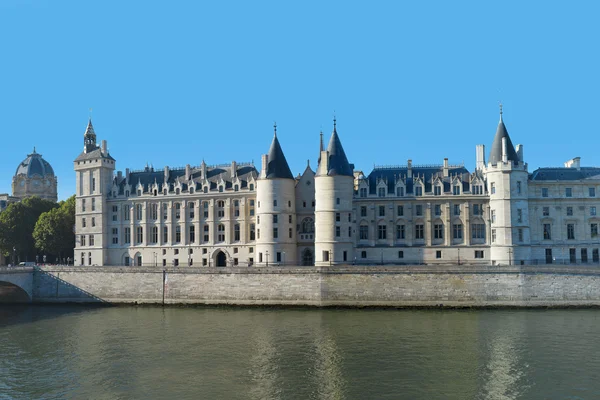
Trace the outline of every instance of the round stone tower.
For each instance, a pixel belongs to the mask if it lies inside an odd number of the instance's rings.
[[[57,202],[57,179],[51,166],[34,148],[32,153],[28,154],[27,158],[20,163],[12,180],[12,190],[13,196],[21,199],[32,196],[37,196],[43,199]]]
[[[501,264],[505,265],[518,264],[522,261],[527,263],[530,258],[530,235],[528,209],[528,176],[527,165],[523,159],[523,147],[519,144],[516,151],[513,145],[503,121],[501,104],[500,109],[500,119],[487,164],[484,169],[490,201],[489,226],[490,260],[492,264]]]
[[[349,163],[346,156],[336,130],[336,122],[334,118],[334,125],[332,135],[327,150],[321,150],[315,181],[315,266],[325,266],[349,263],[353,256],[353,230],[352,204],[354,189],[353,169]]]
[[[262,169],[257,184],[257,210],[256,214],[257,222],[256,252],[258,253],[258,266],[294,264],[297,260],[296,231],[295,226],[296,222],[295,181],[282,150],[277,137],[277,131],[275,126],[275,134],[268,154],[262,156]]]

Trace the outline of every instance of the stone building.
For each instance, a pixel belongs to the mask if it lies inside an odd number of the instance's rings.
[[[522,146],[513,146],[500,111],[500,119],[487,161],[484,145],[476,145],[476,167],[472,173],[462,165],[451,165],[446,157],[440,165],[416,165],[410,160],[404,165],[375,167],[368,176],[355,169],[346,156],[334,121],[333,131],[326,149],[322,137],[316,172],[308,164],[301,175],[293,177],[275,130],[269,152],[262,157],[260,173],[252,163],[235,162],[211,166],[202,163],[196,167],[154,169],[150,165],[141,170],[114,173],[115,161],[108,152],[105,140],[99,146],[90,120],[84,136],[84,150],[74,162],[77,175],[76,265],[225,266],[392,264],[519,264],[542,263],[598,263],[600,243],[598,237],[597,192],[600,187],[600,168],[581,167],[579,158],[574,158],[560,168],[542,168],[529,173]]]

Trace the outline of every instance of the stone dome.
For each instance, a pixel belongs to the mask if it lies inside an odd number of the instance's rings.
[[[42,177],[54,177],[54,172],[52,167],[47,161],[43,159],[41,154],[38,154],[34,147],[33,153],[28,154],[27,158],[22,161],[19,165],[16,171],[15,176],[25,176],[30,178],[36,175]]]

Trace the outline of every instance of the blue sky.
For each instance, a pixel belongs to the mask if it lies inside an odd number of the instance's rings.
[[[59,178],[59,199],[74,194],[75,180],[72,163],[82,149],[89,108],[93,108],[93,121],[99,139],[106,139],[118,169],[140,169],[148,162],[156,167],[198,165],[204,158],[208,164],[253,161],[258,167],[272,140],[273,122],[278,121],[278,136],[294,175],[303,171],[309,158],[315,168],[321,128],[329,139],[335,109],[340,137],[349,158],[357,168],[369,172],[374,164],[441,163],[444,157],[473,169],[476,143],[484,143],[488,152],[497,126],[499,99],[504,103],[504,118],[513,142],[524,144],[524,155],[531,171],[540,166],[556,166],[577,155],[585,166],[600,165],[597,116],[600,109],[598,44],[600,7],[597,2],[460,2],[440,1],[404,2],[298,1],[294,2],[108,1],[1,0],[0,9],[1,64],[0,109],[0,193],[9,192],[13,173],[34,145],[52,165]]]

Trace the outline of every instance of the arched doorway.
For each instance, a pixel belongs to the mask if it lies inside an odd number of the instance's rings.
[[[310,249],[307,248],[303,251],[302,256],[302,265],[305,266],[313,266],[314,264],[313,254],[312,253]]]
[[[227,262],[227,258],[225,253],[222,251],[218,251],[215,258],[215,263],[216,267],[225,267]]]

